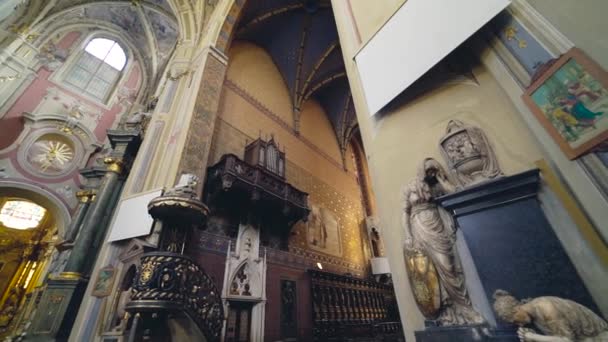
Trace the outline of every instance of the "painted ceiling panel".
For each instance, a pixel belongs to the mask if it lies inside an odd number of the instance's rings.
[[[164,60],[168,58],[178,38],[178,34],[177,27],[173,24],[169,18],[155,11],[149,9],[145,9],[145,12],[151,26],[156,37],[158,48],[158,54],[160,59]]]
[[[129,0],[110,0],[106,1],[84,0],[59,0],[46,17],[55,17],[53,21],[69,24],[90,20],[106,23],[113,28],[118,28],[131,42],[142,56],[145,67],[151,75],[155,75],[158,71],[167,61],[177,41],[179,35],[177,22],[169,4],[166,0],[145,0],[140,2]],[[153,56],[155,56],[156,63],[153,63]]]

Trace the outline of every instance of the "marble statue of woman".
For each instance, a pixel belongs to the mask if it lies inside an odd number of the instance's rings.
[[[411,181],[403,190],[403,224],[405,231],[405,246],[406,252],[411,251],[422,250],[432,261],[437,272],[441,290],[441,307],[437,321],[443,325],[482,323],[483,319],[472,307],[465,285],[463,272],[455,252],[455,242],[456,238],[454,224],[449,214],[435,204],[433,199],[453,191],[454,187],[448,178],[442,166],[434,158],[426,158],[420,167],[416,178]]]
[[[518,336],[522,342],[593,342],[608,341],[608,323],[587,308],[573,301],[553,296],[546,296],[520,301],[504,290],[496,290],[494,294],[494,309],[500,318],[507,322],[519,325]],[[545,335],[542,335],[529,328],[525,328],[526,325],[532,325]]]

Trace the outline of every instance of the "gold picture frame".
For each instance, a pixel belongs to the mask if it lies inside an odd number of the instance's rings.
[[[531,84],[522,96],[523,100],[569,159],[575,159],[608,138],[608,73],[598,64],[590,58],[580,49],[573,48],[559,58]]]

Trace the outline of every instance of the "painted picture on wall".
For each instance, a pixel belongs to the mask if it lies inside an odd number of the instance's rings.
[[[539,120],[570,159],[574,159],[608,138],[608,73],[579,49],[573,48],[561,57],[531,85],[523,96],[524,101],[531,109]]]
[[[103,268],[99,270],[98,276],[95,283],[93,288],[92,295],[96,297],[104,297],[108,296],[111,292],[114,280],[115,274],[115,269],[109,266]]]
[[[341,251],[339,227],[339,222],[334,213],[328,209],[312,203],[311,210],[306,226],[308,246],[313,249],[337,256],[341,256]]]

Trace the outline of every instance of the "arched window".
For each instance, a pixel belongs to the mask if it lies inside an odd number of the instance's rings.
[[[127,61],[126,55],[124,51],[117,42],[104,38],[95,38],[88,43],[79,58],[72,66],[65,78],[65,82],[81,90],[88,95],[100,100],[104,102],[115,86]]]
[[[5,227],[15,229],[24,230],[38,227],[46,212],[46,209],[32,202],[20,200],[7,200],[2,206],[0,210],[0,221]]]

